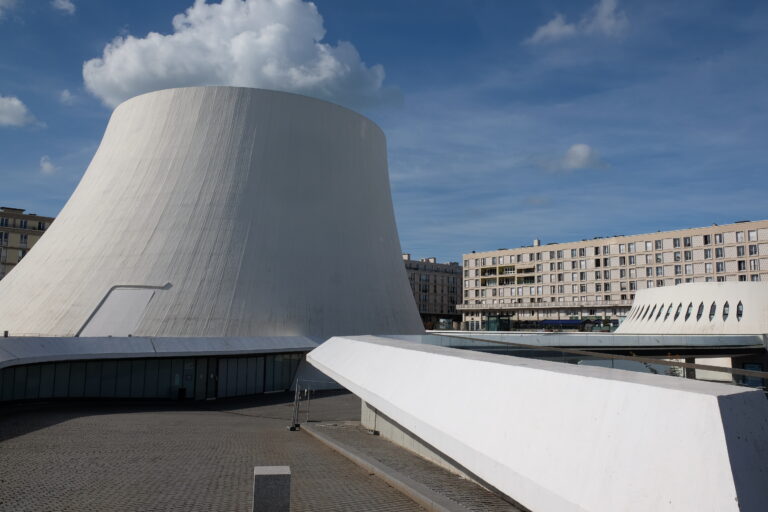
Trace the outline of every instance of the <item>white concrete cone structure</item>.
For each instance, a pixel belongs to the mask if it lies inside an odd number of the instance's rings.
[[[286,336],[305,335],[321,337],[367,333],[419,333],[422,328],[401,259],[388,178],[385,135],[367,118],[334,104],[294,94],[236,87],[193,87],[152,92],[128,100],[115,108],[101,143],[79,185],[51,227],[18,266],[0,284],[0,330],[8,330],[12,336]]]

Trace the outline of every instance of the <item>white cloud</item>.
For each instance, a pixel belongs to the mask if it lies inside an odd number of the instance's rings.
[[[76,12],[76,7],[71,0],[52,0],[51,4],[53,8],[64,12],[68,14],[72,15]]]
[[[17,0],[0,0],[0,18],[2,18],[6,12],[15,7],[16,1]]]
[[[193,6],[173,18],[173,34],[162,34],[151,32],[141,39],[131,36],[117,37],[105,47],[102,57],[84,62],[83,74],[86,87],[110,107],[140,93],[171,87],[203,85],[229,85],[278,89],[310,95],[349,105],[357,105],[384,100],[389,92],[382,87],[385,74],[382,65],[366,66],[352,43],[341,41],[334,45],[322,42],[325,35],[322,18],[314,4],[296,0],[224,0],[219,4],[208,4],[203,0],[195,0]]]
[[[58,169],[53,163],[47,155],[41,157],[40,162],[40,171],[44,174],[50,175],[54,173]]]
[[[75,96],[67,89],[63,89],[59,94],[59,101],[63,104],[68,106],[73,104],[75,100]]]
[[[592,168],[602,168],[607,166],[600,158],[597,152],[588,144],[573,144],[566,152],[564,156],[553,166],[554,170],[562,170],[567,171]]]
[[[0,126],[23,126],[33,123],[35,120],[23,102],[17,98],[12,96],[0,96]]]
[[[562,14],[556,14],[554,18],[544,25],[536,29],[533,35],[524,42],[528,44],[537,44],[550,43],[573,37],[578,35],[589,34],[613,37],[621,35],[625,30],[628,24],[627,18],[624,12],[618,10],[618,0],[599,0],[578,23],[568,23]]]

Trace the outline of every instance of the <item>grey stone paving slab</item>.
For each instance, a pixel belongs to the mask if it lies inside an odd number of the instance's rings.
[[[467,510],[481,512],[511,511],[516,512],[522,511],[493,493],[466,479],[454,474],[387,440],[370,434],[356,421],[313,423],[310,427],[334,441],[342,447],[376,461],[418,483],[425,486],[435,493],[451,500]]]
[[[291,415],[290,395],[277,395],[245,400],[177,404],[97,403],[37,405],[29,408],[0,408],[0,511],[250,511],[254,466],[289,465],[292,473],[291,493],[292,511],[402,511],[423,510],[412,501],[310,436],[287,430]],[[351,394],[321,397],[312,401],[312,419],[340,421],[359,418],[360,401]]]

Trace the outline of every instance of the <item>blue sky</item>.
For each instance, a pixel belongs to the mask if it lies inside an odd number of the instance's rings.
[[[191,1],[0,0],[0,204],[55,216],[74,189],[92,157],[114,104],[126,97],[156,88],[200,84],[250,85],[301,92],[350,106],[375,120],[387,133],[394,204],[403,249],[417,256],[457,261],[462,253],[528,244],[536,237],[552,242],[767,218],[764,198],[768,183],[768,2],[735,0],[657,1],[400,1],[317,0],[314,8],[297,0],[226,0],[224,7]]]

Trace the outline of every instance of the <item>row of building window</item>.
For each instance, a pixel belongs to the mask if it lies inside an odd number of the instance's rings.
[[[29,227],[29,222],[25,219],[18,219],[17,222],[11,222],[11,219],[4,217],[0,217],[0,227],[13,227],[21,229],[35,229]],[[36,229],[42,231],[46,229],[46,225],[45,222],[37,222]],[[34,226],[34,222],[32,225]]]
[[[527,262],[541,261],[543,252],[530,253],[504,256],[469,259],[464,259],[464,267],[479,266],[511,264],[524,262],[527,255]],[[595,255],[610,255],[610,245],[592,247],[590,251],[586,247],[570,249],[570,258],[586,257],[587,253],[591,252]],[[663,239],[652,241],[639,242],[641,248],[647,252],[663,250]],[[714,237],[714,244],[724,244],[723,232],[712,235],[703,235],[703,245],[711,245]],[[693,247],[692,237],[684,237],[680,238],[672,238],[673,248],[688,247]],[[632,242],[625,244],[618,244],[618,250],[620,254],[637,252],[637,242]],[[561,259],[565,257],[566,250],[549,251],[549,259]],[[757,230],[748,230],[746,240],[751,241],[758,241],[758,235]],[[737,231],[735,235],[736,243],[745,243],[745,232]],[[722,251],[723,247],[716,250]]]
[[[664,313],[665,303],[659,305],[644,305],[629,314],[628,321],[666,321],[672,313],[674,304],[670,302],[667,306],[666,313]],[[722,311],[722,320],[725,321],[728,319],[730,312],[729,302],[727,301],[723,304]],[[717,311],[717,303],[713,301],[710,307],[708,316],[710,322],[715,318]],[[736,317],[737,321],[741,321],[744,311],[743,303],[739,300],[736,310]],[[683,321],[687,321],[692,315],[694,306],[691,301],[686,309]],[[697,322],[702,318],[705,306],[703,302],[700,302],[695,317]],[[678,303],[672,320],[675,321],[680,317],[684,303]],[[663,319],[661,318],[664,312]]]

